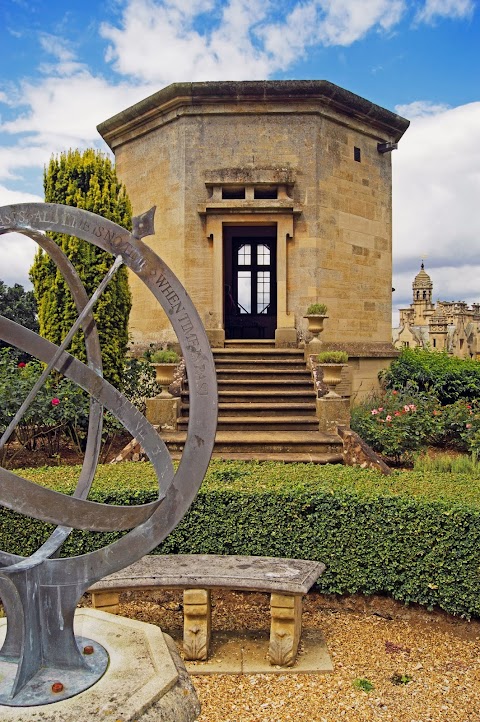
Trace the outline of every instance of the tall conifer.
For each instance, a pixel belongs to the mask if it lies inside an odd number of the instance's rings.
[[[109,158],[97,150],[89,149],[84,151],[70,150],[52,158],[44,173],[45,201],[73,206],[97,213],[127,229],[131,230],[131,207],[124,185],[119,183],[115,170]],[[121,377],[128,340],[128,319],[131,306],[131,297],[128,285],[127,269],[123,266],[117,272],[96,304],[94,313],[99,331],[105,378],[117,386],[121,384]],[[56,344],[60,344],[78,315],[69,289],[57,267],[47,254],[39,248],[30,272],[38,307],[40,334]],[[65,234],[51,233],[52,237],[65,253],[77,270],[90,297],[114,261],[114,257],[94,245]],[[86,359],[83,333],[78,332],[72,342],[69,351],[82,360]]]

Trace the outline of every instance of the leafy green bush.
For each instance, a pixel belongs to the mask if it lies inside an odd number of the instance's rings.
[[[375,393],[352,409],[351,426],[373,450],[392,459],[397,463],[412,461],[414,452],[419,451],[439,429],[439,423],[437,418],[438,404],[435,398],[425,393],[407,393],[394,390]]]
[[[399,357],[393,361],[389,369],[382,374],[382,379],[387,389],[405,390],[414,388],[422,392],[429,392],[435,396],[441,405],[451,404],[461,399],[472,401],[480,397],[480,363],[474,360],[457,358],[450,356],[445,352],[434,352],[421,349],[407,349],[402,350]]]
[[[72,441],[80,451],[85,448],[89,414],[89,397],[84,391],[68,379],[52,372],[47,378],[18,424],[2,454],[2,464],[11,455],[12,442],[15,438],[23,447],[31,452],[41,448],[50,458],[58,455],[62,447]],[[3,433],[43,371],[44,366],[38,361],[18,362],[18,357],[11,353],[11,348],[0,350],[0,397],[2,401],[0,408],[0,434]],[[125,361],[121,390],[132,403],[143,412],[145,411],[145,399],[156,395],[160,389],[155,380],[155,370],[147,363],[134,358],[130,358]],[[104,412],[103,439],[105,444],[117,434],[124,431],[121,423],[109,412]]]
[[[162,553],[207,553],[279,556],[322,560],[328,567],[318,582],[318,589],[325,593],[384,593],[404,602],[415,602],[431,607],[437,605],[449,612],[465,616],[480,615],[480,476],[395,471],[390,477],[352,467],[299,464],[220,462],[215,460],[211,464],[196,500],[183,520],[155,552]],[[114,504],[138,504],[153,500],[157,494],[155,477],[150,464],[129,463],[99,467],[90,499]],[[46,537],[49,528],[39,522],[3,509],[0,514],[0,548],[19,554],[31,554]],[[23,476],[71,494],[78,469],[63,468],[25,470]],[[75,531],[64,545],[64,554],[84,553],[119,538],[121,534],[93,534]]]
[[[69,380],[57,375],[50,375],[17,425],[15,435],[22,446],[31,451],[41,447],[48,455],[53,456],[59,452],[62,434],[80,445],[88,423],[88,399],[85,393]],[[0,397],[2,401],[0,408],[0,432],[3,433],[43,371],[43,365],[35,360],[17,363],[16,358],[11,356],[10,348],[0,350]]]

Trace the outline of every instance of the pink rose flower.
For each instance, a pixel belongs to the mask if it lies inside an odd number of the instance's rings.
[[[386,421],[389,422],[392,420],[392,416],[391,415],[387,415],[386,417]]]
[[[51,402],[53,406],[56,406],[60,404],[60,400],[56,397],[52,398]]]
[[[23,362],[19,362],[21,363],[18,363],[18,368],[23,368],[27,365]]]
[[[376,409],[372,409],[371,412],[372,415],[378,414],[380,412]]]
[[[409,405],[404,405],[404,410],[405,412],[409,412],[410,410],[410,409]]]

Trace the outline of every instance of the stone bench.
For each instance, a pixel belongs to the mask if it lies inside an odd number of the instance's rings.
[[[118,613],[119,593],[125,590],[150,590],[161,588],[184,590],[184,653],[187,660],[207,660],[211,635],[211,589],[227,589],[264,592],[270,592],[271,625],[268,658],[272,665],[291,666],[295,663],[301,633],[302,597],[325,570],[325,565],[315,561],[279,558],[205,555],[148,555],[125,569],[108,576],[91,586],[93,607],[113,613]]]

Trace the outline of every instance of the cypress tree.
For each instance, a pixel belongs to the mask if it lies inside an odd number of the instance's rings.
[[[98,214],[131,231],[131,207],[124,185],[118,182],[115,170],[109,158],[100,152],[93,149],[82,151],[70,150],[52,158],[44,172],[45,201],[78,207]],[[99,332],[105,378],[116,386],[120,386],[128,340],[128,319],[131,306],[131,298],[126,267],[121,266],[95,305],[94,313]],[[39,330],[42,336],[57,344],[62,341],[78,315],[69,288],[55,264],[46,253],[39,249],[30,272],[38,307]],[[94,245],[72,236],[58,233],[49,233],[77,270],[90,297],[114,261],[114,257]],[[86,356],[83,332],[77,332],[68,351],[85,362]]]

